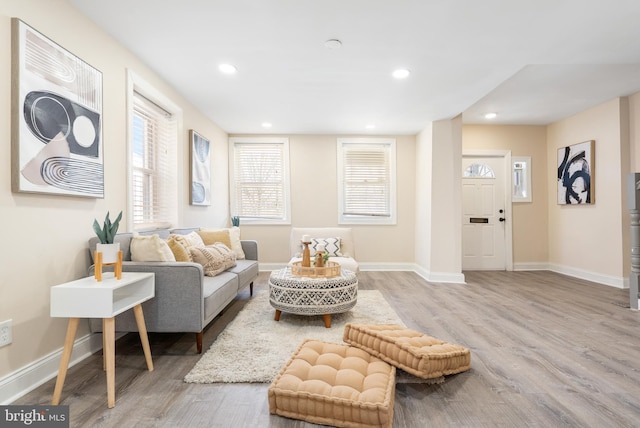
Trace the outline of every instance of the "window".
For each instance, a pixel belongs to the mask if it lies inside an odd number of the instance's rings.
[[[178,128],[180,112],[173,104],[130,72],[130,147],[129,168],[130,178],[129,209],[133,230],[153,229],[171,226],[177,222],[177,160]]]
[[[344,138],[338,140],[338,171],[339,223],[344,224],[356,223],[395,224],[396,220],[396,151],[394,139],[372,138]]]
[[[289,164],[289,143],[287,138],[230,138],[230,151],[231,155],[230,178],[231,215],[240,217],[243,223],[251,223],[286,224],[290,223],[290,203]]]
[[[482,178],[493,179],[495,178],[495,174],[493,170],[489,165],[482,163],[473,163],[467,167],[463,173],[463,178]]]
[[[532,202],[531,185],[531,157],[527,156],[525,157],[512,157],[513,167],[513,176],[512,180],[513,184],[512,202]]]

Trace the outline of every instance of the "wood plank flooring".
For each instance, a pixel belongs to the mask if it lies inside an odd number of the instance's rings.
[[[407,326],[441,339],[467,346],[472,351],[472,370],[448,377],[442,385],[397,384],[393,427],[640,427],[640,312],[628,310],[628,290],[621,290],[548,272],[465,272],[467,284],[431,284],[411,272],[361,272],[360,289],[379,289]],[[224,384],[202,385],[186,384],[181,380],[201,356],[195,355],[195,334],[149,334],[155,369],[148,373],[138,335],[128,334],[116,343],[116,408],[108,409],[106,405],[106,383],[101,354],[96,354],[69,370],[60,403],[70,405],[71,427],[250,427],[301,428],[315,425],[268,414],[267,384]],[[205,351],[250,298],[247,292],[240,296],[204,332]],[[22,398],[13,404],[50,404],[55,378]],[[267,292],[268,273],[261,273],[256,285],[256,293]],[[246,355],[246,363],[251,365],[251,355]]]

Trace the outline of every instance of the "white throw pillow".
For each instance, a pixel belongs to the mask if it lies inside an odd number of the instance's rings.
[[[192,232],[186,235],[184,235],[191,245],[190,246],[200,247],[204,247],[206,245],[205,244],[200,235],[195,231]]]
[[[167,243],[157,235],[151,235],[145,236],[134,233],[130,246],[131,257],[132,261],[142,262],[151,261],[176,261],[173,253]]]
[[[229,229],[229,234],[231,242],[231,248],[236,255],[236,260],[244,260],[246,256],[242,248],[240,236],[240,228],[235,226]]]

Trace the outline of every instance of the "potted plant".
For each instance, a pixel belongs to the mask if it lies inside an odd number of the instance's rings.
[[[237,227],[239,227],[240,223],[240,217],[238,216],[234,216],[230,218],[232,219],[231,220],[232,226]]]
[[[117,232],[122,216],[122,211],[121,211],[115,221],[111,222],[109,212],[107,212],[102,229],[99,223],[94,218],[93,228],[100,241],[96,247],[96,251],[101,252],[102,254],[102,263],[115,263],[118,258],[118,253],[120,249],[120,243],[114,243],[114,238]]]

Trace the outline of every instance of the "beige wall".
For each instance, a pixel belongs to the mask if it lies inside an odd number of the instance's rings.
[[[546,126],[506,126],[484,125],[464,125],[462,137],[463,151],[468,150],[510,150],[513,156],[530,156],[532,161],[532,202],[518,202],[512,204],[513,256],[514,268],[518,270],[518,265],[537,265],[544,264],[548,261],[547,216],[548,203],[547,198],[547,159]]]
[[[181,205],[180,220],[181,224],[223,226],[228,222],[228,190],[227,134],[205,117],[129,52],[125,50],[63,0],[3,0],[0,4],[0,142],[0,211],[3,224],[3,243],[0,254],[0,320],[13,319],[13,344],[0,348],[0,378],[60,348],[63,343],[67,320],[49,318],[50,286],[86,276],[89,261],[86,243],[93,233],[91,226],[94,218],[103,219],[106,211],[116,212],[127,209],[126,146],[126,70],[130,68],[182,108],[184,115],[182,138],[180,142],[179,184]],[[11,193],[11,122],[11,17],[17,17],[95,67],[103,73],[103,129],[106,198],[96,199],[17,193]],[[187,136],[192,127],[210,139],[213,144],[213,205],[209,207],[193,207],[188,205],[189,162]],[[82,323],[78,337],[88,333],[87,325]],[[126,222],[121,227],[121,231],[128,230]]]
[[[274,226],[266,225],[241,225],[243,237],[258,240],[260,259],[260,263],[286,263],[289,259],[289,236],[291,227],[321,227],[338,225],[337,150],[337,138],[342,137],[338,135],[277,135],[289,139],[291,182],[291,225]],[[396,140],[397,172],[397,202],[398,212],[396,225],[369,226],[365,225],[344,225],[353,229],[358,262],[375,264],[414,263],[415,195],[415,136],[390,136]]]
[[[558,266],[562,270],[574,271],[578,273],[593,274],[605,280],[620,281],[628,274],[624,271],[626,253],[623,234],[628,234],[628,210],[623,209],[625,177],[629,170],[628,147],[623,147],[621,127],[628,122],[624,119],[624,100],[615,99],[553,124],[547,127],[548,163],[547,173],[549,178],[548,184],[549,262],[552,266]],[[595,205],[557,205],[557,148],[595,139]]]

